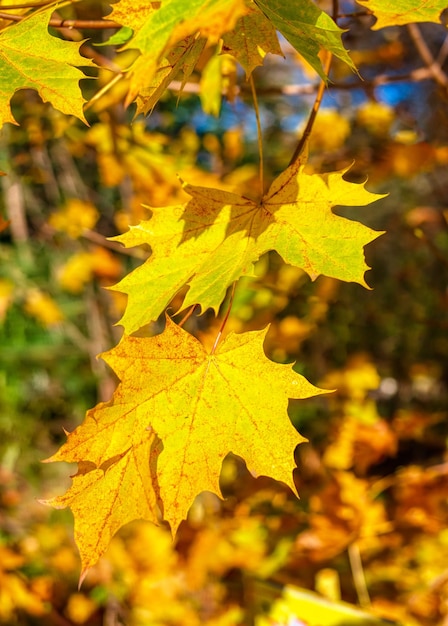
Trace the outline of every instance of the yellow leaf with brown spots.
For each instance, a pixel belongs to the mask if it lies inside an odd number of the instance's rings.
[[[207,490],[220,496],[219,478],[223,459],[231,452],[243,458],[252,474],[268,476],[285,483],[293,490],[294,448],[305,440],[294,428],[287,413],[289,398],[300,399],[324,393],[294,371],[291,366],[273,363],[264,355],[263,342],[266,331],[256,331],[238,335],[230,334],[208,353],[198,340],[167,319],[167,326],[162,334],[147,338],[124,336],[120,344],[102,356],[122,380],[111,401],[89,411],[83,424],[68,436],[68,440],[49,461],[79,462],[79,470],[73,479],[73,487],[64,495],[49,501],[54,507],[70,506],[75,514],[77,542],[82,555],[84,570],[93,564],[104,550],[113,533],[123,524],[140,517],[156,522],[159,493],[163,515],[175,532],[198,494]]]

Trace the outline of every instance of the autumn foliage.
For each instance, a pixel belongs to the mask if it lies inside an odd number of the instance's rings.
[[[163,0],[159,2],[120,0],[114,3],[52,2],[0,12],[0,122],[16,155],[13,168],[3,163],[5,205],[14,206],[0,222],[3,237],[10,232],[28,269],[34,264],[24,246],[31,227],[42,245],[50,241],[55,250],[50,273],[62,297],[54,298],[17,268],[0,280],[0,317],[7,324],[16,308],[57,337],[63,327],[73,343],[85,347],[100,390],[100,399],[46,461],[78,464],[66,493],[39,501],[73,513],[75,541],[81,558],[80,577],[94,588],[113,588],[113,595],[129,605],[129,624],[243,624],[288,624],[291,611],[308,624],[345,623],[349,609],[329,609],[292,589],[271,605],[271,617],[256,601],[269,595],[262,582],[279,573],[278,581],[290,583],[295,569],[302,570],[298,583],[339,601],[339,574],[349,562],[355,594],[341,594],[376,612],[371,624],[381,624],[381,616],[429,625],[445,618],[446,575],[435,570],[432,587],[418,591],[419,582],[405,577],[392,599],[383,587],[416,561],[419,573],[443,536],[446,467],[443,460],[429,468],[401,461],[381,478],[375,468],[398,456],[407,442],[422,441],[442,416],[396,410],[387,418],[380,412],[380,399],[394,396],[395,375],[383,376],[366,354],[336,356],[333,368],[321,366],[335,344],[326,345],[325,327],[343,281],[368,291],[366,245],[382,246],[385,222],[371,217],[391,191],[382,181],[447,166],[447,147],[443,143],[422,145],[400,128],[390,139],[396,116],[392,107],[372,99],[357,107],[350,121],[331,106],[318,110],[324,95],[342,80],[356,89],[369,65],[393,69],[405,60],[398,36],[385,36],[379,48],[349,50],[359,28],[389,33],[408,25],[422,59],[426,56],[416,23],[440,24],[444,3],[365,1],[330,9],[310,0]],[[30,564],[33,547],[1,547],[0,622],[17,614],[10,598],[16,593],[18,610],[41,619],[57,601],[52,579],[65,569],[74,579],[77,569],[67,536],[61,531],[62,557],[39,523],[35,532],[50,575],[40,575],[29,585],[13,572]],[[274,97],[282,97],[294,72],[298,72],[313,95],[299,129],[278,141],[269,125],[269,61],[285,68],[285,80],[274,88]],[[253,114],[252,128],[224,127],[224,131],[198,133],[194,122],[171,128],[184,108],[193,119],[198,107],[187,98],[198,93],[203,114],[214,116],[243,99]],[[419,206],[407,214],[407,229],[443,258],[446,215]],[[63,610],[71,623],[97,624],[107,603],[103,598],[72,591]],[[242,571],[252,595],[251,609],[225,589],[224,579]],[[21,170],[37,203],[28,225],[16,192]],[[89,346],[72,320],[82,307],[88,312]],[[433,56],[427,75],[446,91],[448,80]],[[159,609],[145,607],[146,597],[164,580]],[[320,378],[309,382],[303,374],[314,369],[299,352],[304,345]],[[438,375],[423,367],[411,376],[434,380]],[[336,344],[346,332],[334,317]],[[380,315],[393,315],[387,293]],[[313,288],[297,310],[299,291]],[[326,402],[328,418],[313,421]],[[200,155],[206,154],[208,167],[200,168]],[[365,578],[362,561],[373,565]],[[5,470],[5,485],[16,480]],[[353,152],[343,152],[353,136]],[[368,618],[354,613],[354,624]],[[370,602],[369,585],[378,601]],[[374,92],[376,78],[365,89]]]

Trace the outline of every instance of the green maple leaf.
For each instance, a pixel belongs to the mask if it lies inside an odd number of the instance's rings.
[[[446,0],[355,0],[361,5],[370,10],[377,19],[372,28],[374,30],[390,26],[396,26],[410,23],[425,22],[440,22],[440,16],[443,10],[447,8]]]
[[[80,468],[68,493],[47,502],[57,507],[70,506],[75,514],[78,544],[82,555],[84,569],[94,563],[105,549],[106,542],[121,525],[139,516],[157,522],[157,506],[160,501],[164,516],[175,533],[197,494],[206,490],[220,495],[219,480],[223,458],[230,452],[242,457],[253,474],[269,476],[285,483],[293,490],[294,448],[304,440],[291,423],[287,411],[289,398],[304,398],[324,393],[294,371],[291,365],[276,364],[265,357],[263,345],[266,330],[227,336],[215,349],[208,353],[198,340],[167,319],[167,326],[162,334],[147,338],[124,336],[120,344],[102,356],[117,374],[121,381],[111,401],[88,411],[85,421],[69,435],[66,443],[49,461],[79,462]],[[96,531],[101,531],[106,539],[98,538]]]
[[[57,109],[66,114],[73,115],[84,121],[83,106],[84,100],[79,85],[79,80],[87,77],[75,66],[91,66],[92,62],[79,54],[80,43],[67,42],[52,36],[48,32],[48,22],[54,10],[53,8],[32,15],[18,23],[3,30],[0,34],[0,125],[7,122],[16,123],[12,115],[9,102],[16,91],[27,87],[36,90],[44,102],[49,102]]]
[[[364,273],[368,268],[365,262],[363,247],[381,234],[357,222],[335,215],[331,208],[337,205],[354,206],[366,205],[383,196],[369,193],[363,185],[350,183],[343,179],[344,171],[321,175],[305,173],[302,166],[292,165],[274,181],[266,195],[258,202],[228,192],[189,185],[183,187],[192,198],[186,205],[153,209],[152,218],[133,227],[126,233],[115,238],[127,247],[149,244],[152,250],[151,258],[112,288],[128,295],[128,304],[121,322],[129,334],[151,321],[156,320],[183,285],[190,285],[182,309],[194,304],[200,304],[203,310],[211,308],[217,311],[229,286],[241,276],[253,274],[253,264],[267,251],[276,250],[286,263],[302,268],[314,279],[320,274],[365,285]]]
[[[286,2],[282,0],[254,0],[255,3],[266,16],[291,44],[310,64],[322,78],[326,79],[318,54],[321,49],[331,52],[354,70],[356,69],[347,51],[343,46],[341,36],[343,32],[327,14],[316,6],[312,0],[300,0],[300,2]]]

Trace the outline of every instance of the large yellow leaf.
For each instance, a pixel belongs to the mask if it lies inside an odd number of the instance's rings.
[[[220,495],[219,478],[223,459],[230,451],[243,458],[253,475],[267,475],[284,482],[293,490],[294,448],[304,440],[291,424],[287,411],[289,398],[304,398],[323,393],[294,371],[291,365],[276,364],[266,358],[262,346],[266,330],[237,335],[231,334],[209,353],[200,342],[169,320],[163,334],[148,338],[124,336],[119,345],[102,356],[122,380],[112,400],[89,411],[84,422],[69,436],[67,441],[49,461],[79,462],[80,468],[68,493],[49,502],[57,507],[70,506],[75,514],[77,542],[82,555],[84,569],[94,563],[104,550],[112,534],[123,524],[139,516],[156,522],[159,492],[164,516],[175,533],[197,494],[208,490]]]
[[[93,65],[92,61],[79,54],[80,43],[68,42],[52,36],[48,32],[48,23],[54,8],[34,14],[17,24],[4,29],[0,34],[0,126],[6,122],[16,123],[11,113],[9,102],[16,90],[27,88],[36,89],[44,102],[49,102],[56,108],[66,114],[74,115],[84,121],[83,107],[84,101],[79,85],[79,80],[87,77],[75,66],[88,66]]]
[[[151,220],[144,221],[116,239],[128,247],[149,243],[152,250],[151,256],[143,265],[127,276],[113,288],[128,294],[128,306],[121,321],[128,335],[150,321],[157,319],[177,292],[186,284],[190,286],[182,308],[199,303],[203,309],[212,308],[216,311],[224,298],[227,287],[241,276],[251,274],[254,262],[267,251],[276,250],[287,263],[304,269],[313,279],[321,274],[365,285],[364,273],[368,268],[365,262],[363,247],[381,234],[361,224],[335,215],[331,208],[338,205],[353,206],[366,205],[383,196],[370,193],[360,184],[349,183],[343,179],[344,171],[324,175],[307,174],[300,165],[291,165],[274,181],[266,195],[258,202],[228,192],[189,185],[183,186],[192,199],[184,205],[154,209]]]

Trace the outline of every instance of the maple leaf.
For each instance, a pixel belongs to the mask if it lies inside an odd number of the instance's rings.
[[[223,39],[223,52],[233,55],[242,66],[246,73],[246,77],[249,77],[255,67],[262,65],[265,57],[267,53],[282,55],[275,28],[263,13],[251,7],[250,12],[239,19],[233,30],[224,34]]]
[[[183,39],[200,32],[202,37],[207,37],[217,41],[222,33],[232,29],[239,16],[246,11],[244,0],[165,0],[158,8],[154,8],[155,3],[139,2],[132,0],[121,0],[117,8],[119,12],[114,11],[111,15],[112,19],[116,19],[122,24],[135,30],[135,36],[126,44],[125,48],[140,50],[140,55],[129,69],[130,81],[126,104],[130,104],[151,83],[158,68],[163,55],[168,54],[168,48],[174,46]]]
[[[356,69],[347,51],[343,46],[341,36],[343,32],[330,17],[310,0],[302,0],[298,2],[284,2],[284,0],[253,0],[258,7],[291,44],[308,62],[322,78],[326,79],[318,54],[321,49],[327,50],[343,61],[352,69]]]
[[[410,23],[425,22],[434,22],[439,23],[442,11],[447,8],[447,4],[445,0],[394,0],[394,2],[386,2],[383,0],[355,0],[361,5],[370,10],[377,19],[371,29],[376,30],[386,27],[402,25]]]
[[[381,234],[357,222],[335,215],[331,208],[336,205],[357,206],[366,205],[383,196],[368,192],[362,184],[349,183],[343,179],[344,171],[322,175],[305,173],[303,166],[293,164],[274,180],[267,194],[258,202],[229,192],[184,184],[185,191],[193,197],[186,205],[153,209],[153,216],[114,239],[129,247],[145,244],[151,245],[152,254],[146,262],[112,288],[128,295],[128,305],[120,322],[129,334],[151,321],[156,320],[179,290],[186,284],[190,286],[181,308],[200,303],[202,310],[211,308],[217,311],[229,286],[241,276],[253,274],[253,263],[267,251],[276,250],[288,264],[302,268],[314,279],[320,274],[365,285],[364,273],[368,268],[365,262],[363,247]]]
[[[75,66],[93,66],[93,62],[79,54],[80,43],[68,42],[52,36],[48,33],[48,23],[54,9],[50,9],[32,15],[18,23],[3,30],[0,34],[0,126],[7,122],[17,124],[10,110],[9,101],[17,90],[28,88],[36,90],[44,102],[49,102],[57,109],[66,114],[73,115],[85,122],[83,111],[84,98],[79,87],[79,80],[87,77]]]
[[[167,57],[162,59],[156,72],[152,79],[148,83],[141,87],[136,99],[136,114],[142,113],[146,114],[150,113],[171,82],[182,72],[182,81],[181,90],[191,74],[206,44],[206,40],[202,38],[197,38],[190,36],[185,39],[168,53]],[[139,59],[137,59],[134,72],[139,63]]]
[[[74,535],[80,554],[82,566],[81,582],[89,568],[93,566],[106,550],[114,534],[125,524],[136,519],[144,519],[157,524],[160,520],[158,496],[155,479],[151,470],[151,460],[156,459],[160,442],[154,435],[148,434],[147,438],[133,445],[131,449],[103,464],[98,467],[90,462],[79,461],[78,472],[72,478],[72,487],[63,495],[47,500],[40,501],[57,509],[70,507],[74,516]]]
[[[68,440],[49,461],[79,462],[80,467],[72,488],[65,495],[48,502],[53,505],[72,507],[77,521],[78,544],[82,549],[84,566],[92,564],[103,550],[105,542],[92,531],[92,525],[108,537],[120,526],[134,517],[156,520],[155,506],[160,492],[164,516],[175,533],[197,494],[207,490],[220,495],[219,478],[223,459],[230,452],[242,457],[254,475],[266,475],[285,483],[293,490],[294,448],[305,440],[291,424],[287,411],[289,398],[305,398],[325,392],[312,385],[288,365],[277,364],[266,358],[262,346],[266,331],[255,331],[238,335],[230,334],[209,354],[198,340],[167,319],[167,327],[161,335],[142,338],[125,336],[117,346],[102,356],[122,380],[111,401],[88,411],[85,421],[68,436]],[[95,497],[98,504],[92,507]]]

